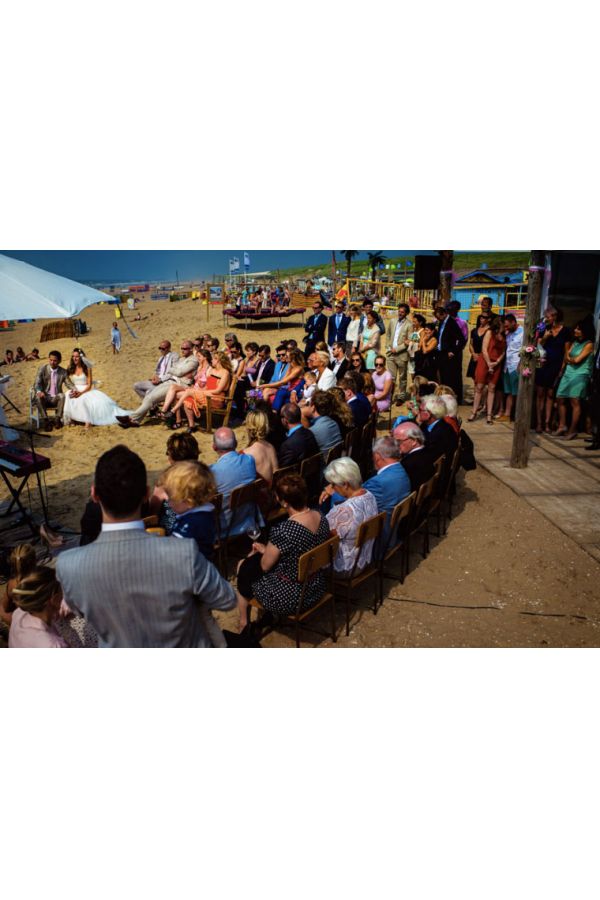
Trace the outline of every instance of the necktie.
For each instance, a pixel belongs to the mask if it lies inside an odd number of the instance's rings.
[[[57,394],[57,374],[56,370],[52,369],[51,368],[50,393],[49,391],[51,397],[55,397]]]

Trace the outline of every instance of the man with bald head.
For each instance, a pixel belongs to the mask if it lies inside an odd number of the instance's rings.
[[[253,526],[257,519],[262,527],[263,519],[254,504],[246,504],[235,511],[233,523],[230,505],[231,492],[236,488],[253,481],[257,478],[255,461],[252,456],[237,452],[237,440],[234,431],[228,427],[220,427],[213,434],[213,450],[218,454],[218,460],[210,467],[216,483],[217,490],[222,496],[222,510],[220,520],[221,534],[230,536],[247,533]]]
[[[418,491],[419,487],[434,475],[434,459],[429,449],[425,447],[425,435],[419,426],[414,422],[407,421],[399,424],[394,428],[392,433],[399,447],[401,454],[401,463],[409,478],[412,491]]]

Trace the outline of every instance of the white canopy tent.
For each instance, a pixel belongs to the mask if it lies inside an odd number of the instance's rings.
[[[51,318],[67,318],[78,315],[85,307],[100,301],[114,302],[114,298],[103,292],[72,280],[46,271],[19,260],[0,254],[0,320]]]

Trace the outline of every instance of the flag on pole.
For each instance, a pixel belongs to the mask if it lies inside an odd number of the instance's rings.
[[[350,293],[349,284],[347,280],[344,285],[338,291],[335,296],[335,300],[342,300],[349,299]]]
[[[250,265],[250,257],[248,252],[244,252],[244,265],[247,270],[249,269]]]

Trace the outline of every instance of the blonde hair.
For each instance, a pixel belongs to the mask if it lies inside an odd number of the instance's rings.
[[[249,447],[255,442],[265,440],[269,430],[269,420],[267,414],[261,410],[249,411],[245,421],[248,437],[248,442],[247,446]]]
[[[61,588],[56,576],[55,570],[47,566],[35,567],[30,573],[20,579],[12,592],[12,598],[17,605],[26,612],[35,613],[43,612],[52,598]]]
[[[308,370],[304,375],[304,379],[307,383],[310,378],[312,382],[316,383],[317,381],[317,377],[315,373],[311,370]]]
[[[208,502],[216,493],[216,485],[211,470],[203,462],[190,460],[173,463],[160,477],[160,483],[164,488],[170,499],[179,502],[190,503],[193,507]]]
[[[329,362],[329,357],[328,346],[325,341],[319,341],[315,346],[315,351],[318,352],[325,352],[327,356]]]
[[[319,345],[318,344],[316,349],[315,354],[324,365],[328,367],[330,360],[329,354],[327,351],[318,349]]]
[[[229,374],[233,374],[233,368],[229,356],[223,352],[219,352],[215,354],[220,364]]]
[[[9,564],[12,577],[18,580],[31,573],[36,568],[36,553],[34,547],[28,543],[24,543],[16,546],[12,551],[9,558]]]

